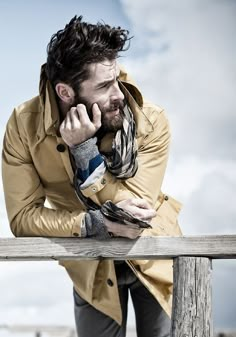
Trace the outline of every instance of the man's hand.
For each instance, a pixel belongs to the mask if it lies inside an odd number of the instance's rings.
[[[60,127],[60,132],[63,139],[68,146],[71,147],[78,145],[93,137],[94,135],[101,126],[101,111],[96,103],[92,105],[93,120],[91,121],[88,115],[85,105],[79,103],[76,107],[72,107],[68,112],[65,118]]]
[[[145,199],[133,198],[129,198],[131,199],[124,200],[115,204],[119,207],[123,209],[135,217],[139,218],[140,219],[149,222],[153,219],[152,218],[156,216],[156,212],[149,204]]]
[[[120,224],[117,222],[113,222],[104,217],[104,223],[109,233],[110,233],[116,237],[123,237],[132,239],[136,239],[141,233],[144,230],[137,225],[136,226],[134,225],[126,225]]]
[[[150,222],[152,218],[156,216],[156,211],[153,209],[151,207],[146,200],[142,199],[132,198],[120,202],[116,204],[118,207],[122,208],[127,212],[131,213],[135,217],[139,218],[148,222]],[[136,239],[140,234],[144,230],[137,225],[133,224],[128,225],[124,225],[111,221],[104,217],[104,222],[107,230],[115,236],[126,237],[132,239]]]

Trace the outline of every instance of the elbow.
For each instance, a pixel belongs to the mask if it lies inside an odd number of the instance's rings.
[[[26,236],[20,223],[20,220],[19,222],[16,216],[14,219],[10,221],[10,227],[12,234],[16,237],[22,237]]]

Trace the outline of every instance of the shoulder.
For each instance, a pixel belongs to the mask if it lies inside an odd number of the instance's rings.
[[[24,115],[35,114],[39,113],[40,111],[40,100],[39,96],[36,96],[31,99],[21,104],[15,108],[15,116],[19,118],[24,117]]]
[[[153,126],[154,131],[157,126],[161,127],[165,126],[167,127],[169,126],[169,122],[167,116],[166,110],[163,107],[153,103],[146,100],[144,100],[143,107],[143,109],[142,107],[144,113]]]
[[[20,129],[20,125],[28,122],[26,121],[29,120],[34,121],[35,126],[36,126],[38,122],[38,118],[41,113],[40,103],[40,99],[39,96],[37,96],[21,104],[15,108],[8,121],[7,127],[12,127],[17,126],[19,130]]]

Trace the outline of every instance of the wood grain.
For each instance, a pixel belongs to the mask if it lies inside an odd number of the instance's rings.
[[[0,260],[10,261],[23,260],[49,260],[72,259],[115,259],[168,259],[180,256],[192,256],[207,257],[215,259],[225,259],[236,258],[236,235],[197,236],[175,237],[141,237],[135,240],[116,238],[101,241],[87,238],[44,238],[38,237],[16,238],[0,238]]]
[[[212,270],[210,258],[192,257],[179,257],[174,259],[174,285],[173,294],[172,317],[171,337],[184,337],[188,336],[195,337],[213,337],[212,308],[212,296],[211,285],[212,281],[211,272]]]

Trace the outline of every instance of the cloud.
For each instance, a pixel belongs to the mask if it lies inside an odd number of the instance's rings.
[[[192,192],[185,205],[181,219],[187,231],[201,234],[234,234],[235,232],[236,209],[234,204],[235,196],[235,182],[233,182],[227,174],[227,172],[220,172],[215,170],[205,175],[197,189]]]
[[[74,325],[73,303],[72,290],[72,283],[69,279],[64,269],[55,262],[13,262],[9,263],[1,262],[1,272],[0,276],[1,286],[0,296],[1,298],[0,309],[1,315],[0,320],[0,324],[60,324]]]
[[[213,263],[212,283],[213,295],[213,317],[214,327],[220,329],[230,329],[235,330],[236,328],[235,322],[236,302],[235,288],[236,270],[236,265],[235,260],[214,260]]]
[[[135,53],[130,61],[123,59],[123,61],[141,87],[146,96],[168,109],[175,141],[173,145],[175,152],[179,154],[193,154],[215,158],[236,158],[236,149],[231,145],[235,138],[236,121],[235,116],[235,101],[236,73],[235,69],[236,47],[234,42],[236,30],[235,18],[236,12],[236,3],[230,2],[202,1],[182,1],[177,3],[173,1],[131,1],[123,0],[124,11],[131,21],[135,37],[132,42]],[[148,14],[148,20],[143,16]]]
[[[232,160],[223,161],[210,159],[202,161],[201,159],[195,156],[188,156],[184,157],[172,157],[169,163],[165,178],[163,185],[163,189],[167,194],[169,193],[178,199],[183,203],[183,207],[179,219],[182,229],[185,234],[214,234],[235,233],[235,227],[236,211],[234,203],[235,197],[236,175],[236,162]]]

